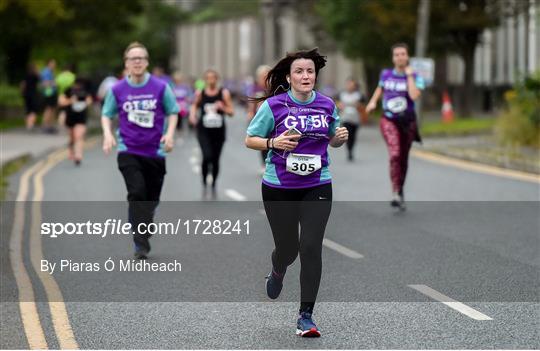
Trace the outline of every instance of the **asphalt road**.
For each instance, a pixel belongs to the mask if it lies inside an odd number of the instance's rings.
[[[88,150],[81,168],[61,158],[42,160],[52,166],[40,175],[39,169],[28,179],[29,191],[25,200],[43,200],[37,203],[24,202],[21,258],[31,283],[39,321],[30,331],[21,317],[19,298],[9,249],[13,223],[17,219],[15,203],[5,203],[2,209],[2,285],[1,348],[29,348],[25,332],[37,335],[35,326],[40,327],[49,349],[72,345],[85,349],[367,349],[540,349],[539,326],[540,257],[539,184],[453,168],[411,157],[406,192],[408,211],[395,214],[387,204],[390,194],[386,149],[376,127],[361,129],[354,163],[346,162],[344,149],[331,150],[334,202],[323,252],[323,277],[314,316],[324,337],[307,341],[294,335],[299,289],[299,260],[287,272],[283,295],[273,303],[264,296],[264,275],[268,272],[272,240],[260,200],[260,173],[259,154],[244,147],[245,122],[241,112],[228,124],[228,139],[223,152],[217,202],[203,201],[198,166],[200,155],[195,137],[184,133],[167,161],[167,177],[156,219],[161,222],[218,218],[250,222],[250,233],[227,235],[164,235],[152,237],[153,249],[148,263],[182,262],[182,272],[71,272],[39,273],[33,262],[38,257],[54,263],[66,258],[74,263],[131,260],[130,238],[120,235],[103,237],[93,236],[40,237],[35,223],[101,221],[110,218],[126,220],[125,188],[114,156],[104,157],[98,145]],[[16,176],[11,185],[13,194],[24,179]],[[66,344],[72,335],[77,344]],[[65,307],[65,319],[57,305]]]

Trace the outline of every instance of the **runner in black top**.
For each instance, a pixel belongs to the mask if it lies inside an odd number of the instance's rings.
[[[38,107],[38,87],[40,79],[38,71],[36,66],[31,62],[28,66],[28,70],[24,80],[21,84],[21,88],[24,101],[25,102],[26,116],[25,120],[26,128],[29,131],[33,129],[37,118]]]
[[[86,124],[88,111],[93,101],[91,95],[85,87],[84,83],[81,79],[77,79],[72,87],[68,88],[59,98],[59,106],[66,109],[66,119],[65,123],[69,130],[69,156],[77,166],[81,164],[83,153],[84,143],[84,139],[86,131]]]
[[[202,160],[201,169],[203,188],[203,196],[206,197],[207,193],[207,177],[210,170],[212,177],[211,191],[212,190],[212,198],[216,198],[216,184],[219,171],[219,161],[226,134],[225,125],[225,115],[233,116],[233,107],[230,92],[226,89],[218,86],[218,81],[219,77],[216,71],[209,69],[204,73],[205,81],[205,88],[196,92],[195,99],[190,111],[190,123],[197,126],[197,136],[202,152]],[[197,110],[199,110],[199,116],[197,119]]]

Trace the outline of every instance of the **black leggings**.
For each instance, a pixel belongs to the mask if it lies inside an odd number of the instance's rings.
[[[349,134],[347,142],[347,148],[349,155],[352,155],[352,153],[356,140],[356,135],[358,127],[358,125],[356,124],[351,123],[347,122],[344,122],[343,125],[348,131]]]
[[[322,267],[322,243],[326,226],[332,208],[332,184],[326,184],[312,188],[298,189],[283,189],[275,188],[262,184],[262,196],[266,213],[271,227],[275,245],[271,258],[274,270],[278,273],[284,273],[289,265],[293,263],[299,253],[301,265],[300,281],[301,291],[300,311],[312,311],[315,303],[320,283]]]
[[[129,203],[128,217],[134,231],[136,231],[139,224],[142,223],[148,224],[153,222],[154,213],[159,203],[161,190],[166,172],[165,158],[154,158],[125,153],[119,153],[117,158],[119,170],[121,171],[125,182],[128,194],[127,199]],[[150,246],[148,242],[149,235],[144,235],[137,232],[133,235],[134,242],[138,246],[149,250]]]
[[[206,180],[210,167],[212,174],[212,186],[215,187],[219,171],[219,163],[222,149],[225,141],[224,132],[222,134],[220,129],[215,131],[216,132],[205,130],[198,130],[197,135],[202,153],[202,158],[201,171],[203,184],[206,185]]]

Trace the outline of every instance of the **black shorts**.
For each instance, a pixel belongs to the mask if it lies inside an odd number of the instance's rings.
[[[72,114],[68,113],[66,117],[65,125],[70,128],[74,127],[77,124],[81,124],[85,125],[87,121],[87,117],[86,114]]]
[[[36,94],[32,95],[24,96],[25,108],[26,114],[35,113],[37,113],[39,109],[39,103],[38,98]]]
[[[44,106],[47,107],[56,107],[58,104],[58,95],[55,93],[50,96],[45,96],[44,99]]]

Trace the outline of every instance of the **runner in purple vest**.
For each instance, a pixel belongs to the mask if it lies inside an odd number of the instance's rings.
[[[107,155],[117,143],[112,131],[112,119],[118,116],[119,127],[116,135],[118,142],[118,166],[123,176],[128,191],[129,213],[129,220],[134,231],[135,257],[139,259],[146,259],[150,250],[149,235],[138,230],[141,223],[148,224],[153,221],[154,212],[159,203],[160,195],[166,171],[165,155],[172,150],[174,142],[174,134],[177,121],[178,108],[175,97],[169,85],[147,73],[148,61],[148,51],[142,44],[135,42],[128,46],[124,53],[124,60],[128,76],[115,84],[108,92],[102,109],[103,149]]]
[[[331,209],[332,194],[331,177],[329,171],[328,145],[339,148],[348,138],[347,129],[339,127],[339,117],[333,100],[315,91],[314,87],[319,71],[325,66],[326,60],[317,49],[289,54],[275,65],[267,75],[267,92],[262,98],[252,98],[256,102],[263,102],[252,119],[247,131],[246,146],[256,150],[269,150],[262,187],[262,197],[276,246],[271,255],[272,269],[266,280],[267,295],[274,300],[280,295],[286,270],[300,255],[301,267],[300,279],[301,289],[301,301],[296,333],[301,336],[318,337],[321,333],[311,318],[320,283],[322,264],[321,255],[324,233]]]
[[[409,152],[413,141],[421,141],[417,126],[414,101],[420,97],[421,91],[425,86],[423,79],[408,66],[408,45],[399,42],[392,47],[392,57],[394,65],[394,69],[384,69],[381,73],[378,86],[366,108],[368,113],[375,109],[378,99],[383,95],[383,115],[380,122],[380,129],[387,146],[390,158],[390,173],[393,195],[391,206],[405,211],[404,193],[403,189],[407,172]]]
[[[183,120],[189,116],[191,101],[193,98],[193,91],[192,87],[188,84],[184,82],[184,76],[182,72],[176,71],[173,75],[173,89],[179,109],[177,128],[178,130],[182,130]]]

